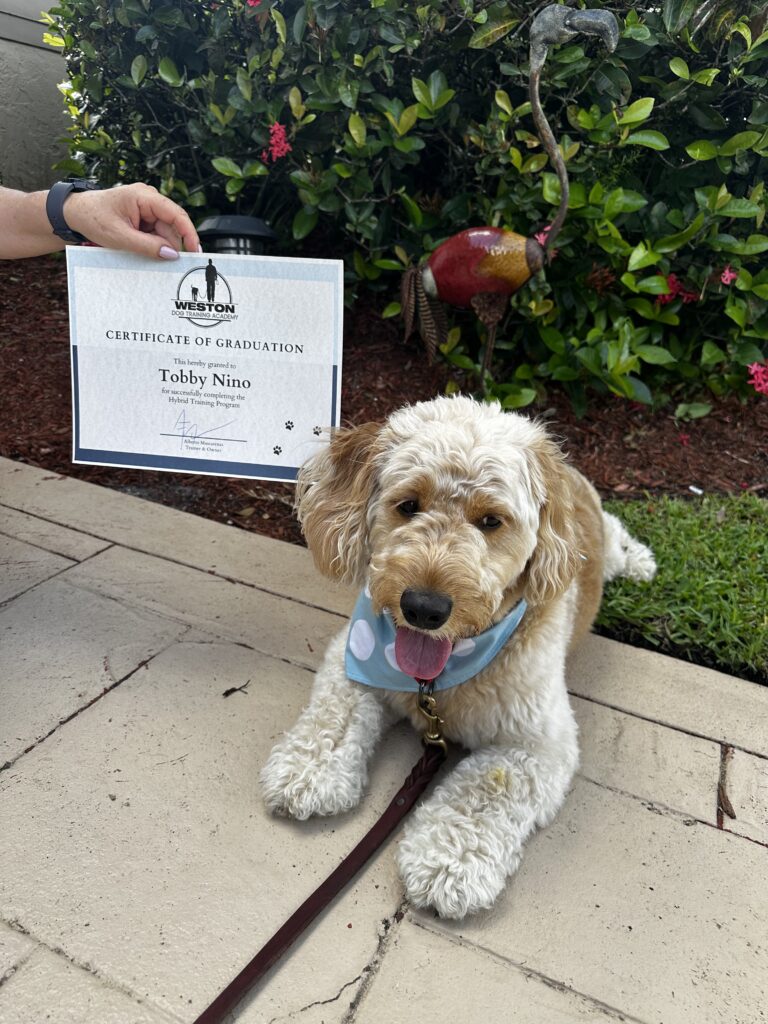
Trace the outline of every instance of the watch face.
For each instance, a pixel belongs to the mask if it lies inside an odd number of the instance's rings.
[[[101,189],[99,185],[94,179],[80,178],[67,178],[67,183],[73,185],[73,191],[78,192],[90,190],[96,190]]]

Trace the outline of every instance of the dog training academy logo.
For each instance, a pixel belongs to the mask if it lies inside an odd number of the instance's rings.
[[[174,309],[172,315],[182,318],[199,327],[206,328],[214,327],[223,322],[236,320],[238,316],[229,283],[209,258],[206,265],[193,268],[184,275],[178,285]]]

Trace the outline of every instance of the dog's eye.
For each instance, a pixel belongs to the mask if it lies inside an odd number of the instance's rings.
[[[479,529],[486,531],[491,531],[496,529],[502,525],[501,519],[494,515],[490,514],[481,518],[477,524]]]
[[[397,505],[397,509],[404,518],[410,518],[419,512],[419,504],[417,500],[413,499],[408,499]]]

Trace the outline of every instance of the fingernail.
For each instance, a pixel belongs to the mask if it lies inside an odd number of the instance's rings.
[[[159,257],[167,260],[175,260],[179,258],[179,253],[175,250],[168,246],[165,245],[160,248],[159,253]]]
[[[203,244],[198,244],[197,251],[199,253],[203,253],[204,251],[202,245]]]

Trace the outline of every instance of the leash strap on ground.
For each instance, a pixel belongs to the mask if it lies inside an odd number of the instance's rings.
[[[225,1016],[234,1009],[256,982],[260,980],[288,949],[309,925],[359,871],[390,835],[415,804],[437,772],[445,759],[445,751],[440,745],[429,745],[383,814],[353,850],[268,941],[246,966],[196,1020],[193,1024],[221,1024]]]

